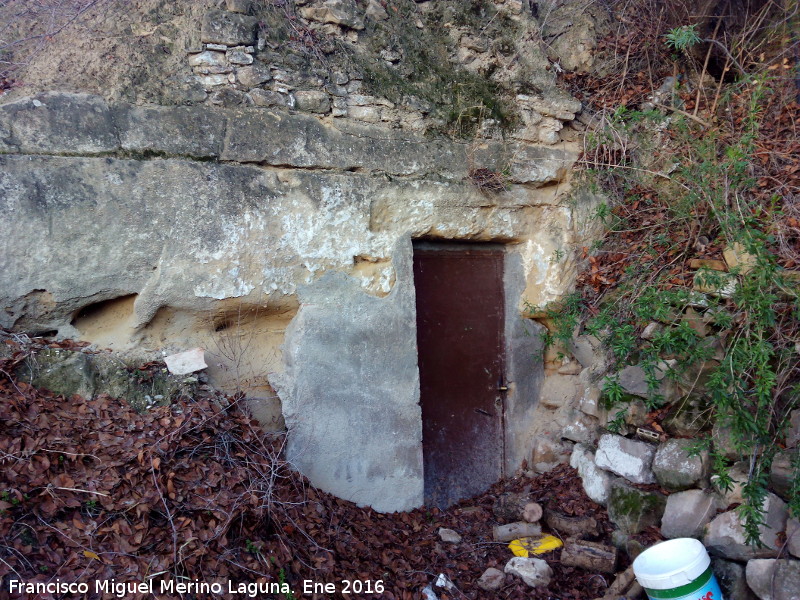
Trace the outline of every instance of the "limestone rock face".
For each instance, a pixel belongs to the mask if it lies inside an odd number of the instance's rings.
[[[605,434],[600,438],[595,460],[598,467],[608,470],[627,479],[633,483],[648,484],[656,481],[651,468],[656,451],[656,447],[648,443],[629,439],[613,434]]]
[[[577,257],[554,265],[551,251],[591,236],[580,224],[599,201],[597,195],[577,193],[568,204],[553,184],[567,181],[579,148],[568,143],[550,146],[488,139],[470,151],[481,165],[507,173],[507,189],[490,196],[470,184],[465,143],[385,127],[255,106],[226,107],[234,103],[277,104],[295,101],[305,111],[323,111],[328,95],[298,93],[290,77],[276,70],[268,80],[254,71],[250,84],[284,84],[291,92],[223,87],[208,94],[219,106],[137,106],[83,94],[49,93],[0,105],[0,192],[5,209],[0,219],[0,326],[35,332],[53,331],[124,351],[206,349],[210,383],[227,390],[246,389],[275,423],[281,408],[293,437],[288,447],[293,461],[321,488],[381,510],[403,510],[419,505],[422,497],[420,426],[411,263],[411,239],[489,241],[506,246],[507,341],[525,354],[513,359],[515,391],[509,398],[509,469],[518,468],[533,446],[530,425],[542,374],[530,368],[530,356],[540,350],[540,339],[525,328],[517,307],[558,297],[575,278]],[[220,59],[243,61],[255,52],[239,45],[254,41],[255,25],[250,16],[231,12],[217,18],[212,11],[205,21],[205,42],[192,51],[193,68],[209,70],[203,76],[236,81],[237,69],[256,69],[255,65],[225,66]],[[363,420],[385,423],[387,429],[363,436]],[[349,87],[359,81],[350,73],[337,80]],[[379,115],[396,109],[378,98]],[[386,378],[386,364],[395,367],[397,379]]]
[[[85,94],[59,93],[44,93],[31,98],[26,98],[0,106],[0,129],[9,132],[0,143],[0,150],[28,153],[55,154],[62,152],[96,154],[115,151],[120,145],[110,109],[102,98]]]

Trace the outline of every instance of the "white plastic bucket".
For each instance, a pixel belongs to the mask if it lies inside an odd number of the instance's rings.
[[[717,581],[711,569],[709,557],[704,546],[700,541],[690,538],[679,538],[660,543],[645,550],[633,561],[633,570],[637,580],[651,600],[724,600]]]

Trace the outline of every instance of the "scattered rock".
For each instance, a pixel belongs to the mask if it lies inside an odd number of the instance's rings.
[[[746,577],[747,583],[760,600],[797,600],[800,596],[800,561],[768,559],[754,559],[747,562]]]
[[[88,400],[92,399],[97,388],[97,373],[88,354],[77,351],[47,348],[27,358],[17,370],[16,374],[19,379],[37,388],[41,388],[67,397],[78,395]]]
[[[742,244],[735,242],[730,246],[726,247],[722,254],[729,269],[733,270],[738,268],[740,274],[744,275],[757,265],[757,258],[746,250]]]
[[[505,572],[522,578],[525,583],[532,587],[545,586],[549,584],[553,574],[551,567],[544,560],[535,558],[515,557],[508,561],[504,569]]]
[[[591,499],[601,505],[606,505],[610,493],[612,478],[609,473],[597,467],[595,463],[595,455],[588,447],[582,444],[576,444],[574,448],[570,461],[570,465],[577,470],[582,482],[584,490]]]
[[[497,591],[503,586],[505,579],[505,574],[501,571],[495,568],[489,567],[491,568],[486,569],[477,582],[478,587],[486,591]]]
[[[538,523],[518,522],[502,525],[493,526],[493,537],[494,541],[503,542],[509,542],[515,539],[525,537],[532,537],[541,535],[541,527]]]
[[[705,337],[709,334],[709,329],[701,314],[697,312],[694,308],[688,307],[684,313],[681,321],[684,322],[701,337]]]
[[[648,385],[646,371],[639,365],[627,366],[618,373],[620,386],[629,394],[643,398],[648,398],[656,394],[660,395],[668,402],[674,399],[674,382],[665,378],[670,365],[663,360],[664,364],[657,367],[654,373],[655,378],[660,382],[657,389],[650,391]]]
[[[532,495],[527,493],[505,492],[498,496],[493,506],[493,514],[496,519],[501,522],[507,522],[518,521],[522,519],[527,511],[528,507],[532,505],[538,508],[538,517],[534,518],[524,518],[526,522],[537,522],[541,517],[541,508],[535,501]],[[529,516],[535,516],[532,512]],[[537,512],[535,508],[533,512]]]
[[[640,427],[646,424],[647,420],[648,410],[643,400],[636,398],[632,398],[630,402],[625,405],[626,412],[625,415],[625,423],[636,427]]]
[[[614,530],[611,535],[611,540],[613,545],[620,550],[624,551],[628,556],[630,561],[632,561],[645,550],[645,546],[639,541],[628,534],[620,530]]]
[[[727,269],[726,263],[721,260],[696,258],[689,261],[689,268],[695,270],[703,268],[719,271],[726,271]]]
[[[785,529],[787,518],[786,504],[774,494],[768,494],[761,509],[765,512],[764,522],[759,529],[762,547],[757,547],[747,544],[743,525],[740,519],[738,511],[734,510],[723,513],[712,520],[709,524],[703,542],[710,552],[715,555],[734,560],[748,560],[752,558],[768,558],[777,556],[780,546],[778,539],[779,534]]]
[[[610,471],[625,478],[634,483],[645,484],[654,483],[656,479],[651,470],[652,463],[656,452],[656,447],[648,443],[629,439],[613,434],[604,434],[600,439],[595,459],[597,466]]]
[[[251,16],[220,10],[211,10],[204,15],[201,28],[201,41],[207,43],[222,44],[228,46],[251,45],[255,42],[257,19]]]
[[[659,323],[654,321],[649,323],[644,329],[641,334],[641,338],[645,340],[652,340],[664,330],[664,326]]]
[[[442,541],[449,543],[457,544],[462,541],[462,537],[455,531],[451,529],[445,528],[440,528],[438,531],[439,536]]]
[[[246,102],[247,96],[244,92],[230,88],[223,88],[223,89],[215,91],[210,97],[211,104],[224,107],[233,107],[241,105]]]
[[[573,539],[567,539],[563,547],[560,560],[563,565],[583,568],[595,572],[614,573],[617,560],[617,551],[615,547],[600,543]]]
[[[746,583],[745,566],[739,563],[717,558],[713,558],[711,564],[712,570],[717,579],[724,597],[733,600],[756,600],[757,596],[752,591]]]
[[[440,573],[435,580],[434,585],[436,587],[442,588],[446,590],[452,590],[455,586],[448,576],[446,574]]]
[[[254,60],[252,54],[246,52],[238,49],[229,49],[226,53],[226,57],[229,63],[236,65],[248,65],[252,64]]]
[[[381,4],[376,0],[370,0],[366,10],[366,16],[371,18],[376,21],[380,21],[385,20],[389,18],[388,14]]]
[[[579,408],[583,413],[600,419],[605,418],[606,411],[600,405],[600,399],[603,392],[595,385],[587,384],[583,389],[579,404]],[[580,377],[583,378],[583,372]]]
[[[635,534],[650,526],[660,524],[666,503],[666,498],[658,492],[648,492],[629,486],[618,479],[612,485],[608,503],[608,512],[610,520],[626,533]]]
[[[653,461],[653,472],[660,484],[670,490],[679,490],[688,489],[707,476],[710,465],[707,451],[702,451],[699,455],[689,456],[689,449],[696,443],[691,439],[671,439],[659,446]]]
[[[699,269],[695,274],[693,281],[693,290],[702,293],[723,298],[730,298],[735,291],[738,283],[738,279],[735,275],[728,273],[706,269]]]
[[[661,532],[663,536],[669,539],[684,537],[697,537],[701,536],[705,527],[716,514],[719,509],[724,508],[722,499],[716,494],[710,493],[697,489],[671,494],[667,499],[661,525]]]
[[[204,348],[194,348],[193,349],[167,356],[164,360],[170,373],[177,375],[184,375],[205,369],[208,365],[204,361]]]

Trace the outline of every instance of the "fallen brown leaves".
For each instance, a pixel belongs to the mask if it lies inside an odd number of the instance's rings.
[[[487,597],[474,583],[487,566],[502,567],[511,555],[505,545],[491,542],[492,504],[499,491],[528,489],[544,505],[568,515],[592,515],[602,526],[605,538],[610,529],[605,511],[587,498],[574,471],[566,466],[534,479],[505,480],[487,494],[446,511],[420,509],[409,513],[381,514],[318,491],[281,459],[282,436],[267,437],[234,400],[212,396],[136,414],[125,402],[104,396],[91,400],[60,397],[5,378],[0,379],[0,575],[18,577],[27,582],[116,580],[132,582],[173,578],[226,583],[287,581],[301,598],[302,579],[335,583],[340,596],[342,580],[383,580],[386,591],[376,597],[408,600],[421,597],[421,590],[442,572],[458,586],[451,593],[436,589],[440,599]],[[601,595],[607,584],[601,576],[559,564],[557,551],[547,557],[556,574],[549,588],[531,590],[520,580],[508,577],[500,598],[593,598]],[[444,544],[437,536],[438,527],[455,528],[465,539],[458,545]]]

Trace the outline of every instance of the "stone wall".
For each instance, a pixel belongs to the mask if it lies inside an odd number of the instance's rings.
[[[246,391],[254,411],[268,428],[289,427],[290,456],[320,487],[382,510],[408,509],[421,503],[420,425],[409,255],[412,239],[453,240],[502,243],[506,249],[507,336],[513,377],[506,424],[507,472],[513,472],[528,456],[533,437],[541,376],[537,325],[521,318],[526,305],[544,305],[571,290],[577,271],[578,247],[598,233],[589,216],[600,199],[574,186],[570,173],[580,151],[572,122],[581,105],[553,85],[534,16],[516,2],[479,3],[489,15],[460,14],[455,3],[417,5],[419,22],[379,12],[379,3],[296,2],[296,13],[259,12],[259,4],[232,1],[208,9],[195,25],[197,42],[187,48],[184,105],[135,104],[84,93],[51,91],[24,98],[14,94],[0,109],[1,274],[0,326],[30,332],[50,332],[149,358],[197,346],[206,348],[211,382],[224,391]],[[407,28],[446,57],[428,86],[412,77],[422,50]],[[451,77],[474,96],[431,95],[450,84],[434,77]],[[501,45],[487,28],[485,18],[509,27]],[[502,121],[500,106],[513,107],[514,117]],[[481,79],[493,83],[488,89],[469,88]],[[381,414],[365,431],[363,416]],[[403,76],[414,85],[397,95]],[[344,341],[362,339],[358,353]],[[314,44],[297,48],[300,33]],[[396,378],[387,380],[387,365],[398,369]],[[334,426],[336,435],[321,434],[319,429]],[[297,29],[280,44],[287,26]]]

